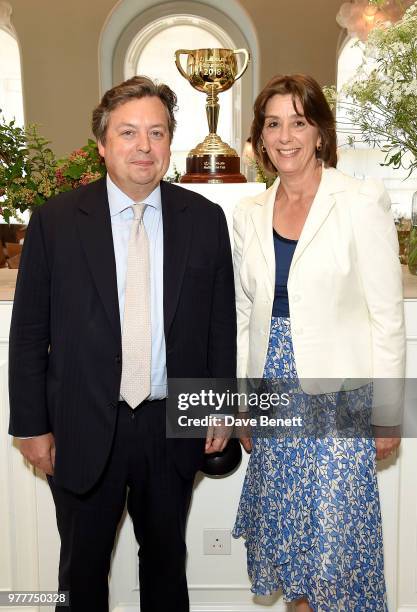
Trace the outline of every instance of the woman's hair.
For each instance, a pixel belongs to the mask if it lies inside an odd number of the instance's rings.
[[[254,117],[251,129],[251,143],[257,159],[268,172],[276,174],[277,170],[272,163],[263,147],[262,138],[265,116],[265,109],[268,101],[275,95],[291,95],[295,112],[297,101],[301,105],[305,117],[308,123],[318,128],[322,145],[320,150],[316,150],[316,158],[323,160],[326,167],[336,167],[337,161],[337,144],[335,119],[321,88],[317,81],[309,75],[295,74],[293,75],[277,75],[270,80],[257,97],[254,106]]]
[[[107,130],[110,114],[117,107],[131,100],[146,97],[158,97],[165,107],[168,115],[168,125],[170,141],[172,140],[176,124],[174,113],[177,107],[177,98],[174,92],[166,85],[162,83],[156,83],[146,76],[136,76],[112,88],[105,93],[100,103],[94,110],[92,116],[92,131],[97,140],[105,144]]]

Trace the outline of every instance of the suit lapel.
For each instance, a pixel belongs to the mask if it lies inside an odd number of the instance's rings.
[[[184,195],[180,190],[161,180],[161,191],[163,224],[164,262],[163,270],[164,318],[165,337],[168,338],[169,331],[175,314],[180,294],[181,287],[189,251],[192,231],[192,221]]]
[[[81,242],[91,274],[118,344],[121,344],[120,316],[118,300],[116,267],[110,216],[106,185],[106,179],[104,178],[91,185],[90,189],[83,192],[80,196],[78,207],[77,224]]]

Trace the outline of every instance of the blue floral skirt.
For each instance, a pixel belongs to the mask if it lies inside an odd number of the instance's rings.
[[[286,602],[306,597],[315,612],[355,611],[387,612],[380,508],[375,463],[375,445],[373,437],[295,436],[259,437],[252,438],[253,446],[244,483],[233,533],[234,537],[245,537],[248,571],[252,584],[252,592],[259,595],[267,595],[281,588]],[[264,378],[296,377],[289,318],[272,317]],[[298,409],[303,412],[302,403],[318,402],[318,412],[328,424],[335,420],[335,407],[341,393],[313,396],[297,393]],[[352,408],[370,414],[372,402],[372,384],[357,390],[342,393]]]

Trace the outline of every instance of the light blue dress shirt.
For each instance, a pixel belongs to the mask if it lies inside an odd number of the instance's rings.
[[[144,201],[147,205],[144,212],[144,223],[149,242],[151,294],[150,298],[151,314],[152,353],[151,364],[151,391],[148,400],[161,399],[167,397],[166,347],[164,331],[163,294],[163,228],[161,194],[159,184]],[[129,236],[134,215],[132,209],[133,201],[115,185],[107,174],[107,188],[116,265],[118,297],[121,329],[123,329],[124,308]]]

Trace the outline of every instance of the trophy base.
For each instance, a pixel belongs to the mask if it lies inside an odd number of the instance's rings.
[[[237,156],[229,156],[214,154],[208,154],[210,155],[192,156],[188,157],[186,161],[186,174],[181,177],[180,182],[183,183],[243,183],[248,182],[246,178],[240,171],[240,158]]]

